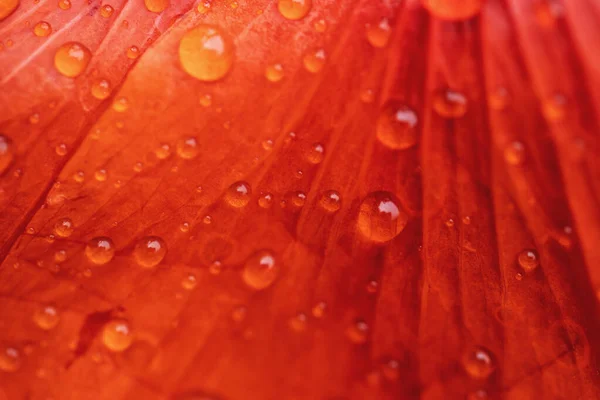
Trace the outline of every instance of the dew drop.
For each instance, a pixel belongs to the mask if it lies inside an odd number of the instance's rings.
[[[328,212],[331,213],[337,212],[341,207],[341,197],[338,191],[333,190],[330,190],[323,192],[319,200],[319,203],[322,208]]]
[[[8,168],[11,164],[14,158],[12,142],[9,138],[1,134],[0,135],[0,175],[4,173]]]
[[[299,191],[293,191],[286,194],[285,198],[282,202],[282,207],[286,207],[289,205],[293,207],[294,209],[298,209],[304,206],[306,199],[306,193]]]
[[[366,36],[369,43],[374,47],[378,48],[382,48],[386,47],[389,41],[391,34],[391,29],[387,18],[383,18],[376,24],[367,24],[366,29]]]
[[[105,264],[109,262],[113,259],[115,252],[114,244],[110,238],[106,237],[97,237],[90,240],[86,246],[85,253],[88,259],[93,263],[97,265],[101,265]]]
[[[272,206],[273,196],[271,193],[262,193],[259,197],[258,202],[259,206],[266,209],[271,207]]]
[[[358,320],[351,324],[346,331],[346,334],[350,341],[356,344],[362,344],[366,342],[368,338],[369,328],[368,324],[362,320]]]
[[[107,179],[107,171],[104,169],[98,169],[97,171],[96,169],[94,176],[97,181],[102,182],[106,181]]]
[[[4,19],[10,15],[18,6],[20,2],[19,0],[0,0],[0,21]]]
[[[239,208],[243,207],[247,205],[250,199],[251,193],[251,188],[249,184],[243,181],[239,181],[232,184],[227,190],[225,194],[225,199],[227,203],[234,207]]]
[[[312,0],[278,0],[278,9],[281,15],[285,18],[289,20],[297,20],[301,19],[307,15],[310,10],[312,6]]]
[[[504,153],[504,158],[506,162],[510,165],[516,166],[524,164],[525,159],[525,149],[524,144],[518,141],[514,141],[505,148]]]
[[[76,77],[82,73],[83,73],[91,58],[91,53],[86,47],[79,43],[75,42],[69,42],[64,44],[56,51],[54,59],[54,64],[57,70],[63,75],[69,77]]]
[[[159,264],[164,258],[167,252],[166,244],[162,238],[155,236],[148,236],[139,240],[136,245],[133,253],[137,263],[144,268],[152,268]]]
[[[366,88],[368,89],[363,89],[360,93],[360,100],[364,103],[372,103],[374,100],[374,93],[372,89],[370,89]]]
[[[105,4],[100,8],[100,12],[101,16],[105,18],[109,18],[113,13],[114,12],[114,8],[110,5],[109,4]]]
[[[448,118],[458,118],[464,116],[467,110],[467,99],[463,93],[450,89],[443,89],[435,92],[433,98],[433,108],[441,117]]]
[[[104,100],[110,95],[111,91],[111,85],[109,81],[105,79],[99,79],[94,82],[91,87],[91,92],[92,96],[100,100]]]
[[[269,151],[273,149],[273,141],[270,139],[268,139],[264,141],[263,140],[262,145],[263,149]]]
[[[192,159],[196,157],[199,151],[196,137],[190,137],[184,138],[179,140],[176,145],[176,151],[179,157],[187,160]]]
[[[433,16],[441,19],[454,21],[459,20],[464,20],[473,17],[479,13],[481,9],[483,0],[463,0],[459,1],[453,0],[422,0],[423,5]]]
[[[500,86],[491,92],[488,96],[488,104],[491,109],[498,111],[505,109],[509,102],[509,97],[508,90],[504,87]]]
[[[466,354],[463,358],[463,365],[466,371],[472,378],[479,379],[486,379],[494,372],[495,368],[493,357],[489,351],[481,346]]]
[[[60,263],[64,262],[67,258],[67,254],[65,250],[59,250],[55,252],[54,257],[55,262]]]
[[[234,59],[234,44],[230,37],[223,32],[219,27],[211,25],[201,24],[185,33],[180,42],[179,47],[179,58],[182,66],[185,71],[192,76],[202,81],[215,81],[221,79],[228,73],[232,66]]]
[[[306,330],[307,320],[307,316],[303,313],[299,313],[293,317],[289,319],[288,324],[288,325],[293,331],[298,332],[302,332]]]
[[[166,144],[162,144],[155,150],[155,154],[157,158],[161,160],[165,159],[169,157],[171,153],[171,149],[170,145]]]
[[[133,45],[129,47],[126,54],[129,59],[135,59],[139,57],[140,53],[140,51],[138,47],[134,45]]]
[[[529,273],[533,272],[539,265],[539,259],[537,253],[533,250],[523,250],[518,256],[517,260],[522,269],[526,272]]]
[[[205,94],[200,97],[199,102],[203,107],[207,107],[211,106],[212,102],[212,96],[209,94]]]
[[[242,306],[237,306],[232,312],[232,319],[236,322],[240,323],[241,322],[245,319],[247,312],[247,311],[246,307]]]
[[[55,151],[57,155],[61,156],[65,156],[67,153],[68,152],[67,147],[65,144],[59,144],[55,147]]]
[[[382,364],[381,369],[384,377],[389,381],[398,381],[400,377],[400,362],[395,359],[390,359]]]
[[[281,64],[273,64],[268,66],[267,66],[265,70],[265,76],[269,81],[274,82],[278,82],[284,77],[284,73],[283,68]]]
[[[563,118],[565,114],[565,110],[567,105],[567,99],[563,94],[559,93],[555,93],[543,102],[543,111],[544,115],[548,120],[553,121],[557,121]]]
[[[71,8],[71,1],[69,0],[59,0],[58,4],[59,8],[63,10],[67,10]]]
[[[362,235],[375,242],[381,243],[386,242],[394,238],[403,230],[407,223],[408,219],[408,215],[399,207],[399,202],[393,194],[383,191],[378,191],[368,195],[361,203],[357,223],[358,229]]]
[[[316,21],[315,21],[313,26],[314,26],[315,31],[322,33],[326,31],[327,29],[327,23],[324,19],[320,19]]]
[[[250,287],[256,290],[262,290],[272,285],[277,277],[279,270],[279,268],[274,257],[270,251],[265,250],[261,250],[248,258],[245,263],[242,275],[244,282]]]
[[[325,63],[326,57],[326,52],[322,49],[317,49],[309,52],[304,56],[303,61],[304,66],[306,70],[312,73],[318,73],[323,67]]]
[[[78,183],[82,183],[84,181],[85,177],[85,173],[82,171],[78,171],[73,175],[73,179]]]
[[[188,232],[190,228],[189,223],[187,222],[183,222],[180,226],[180,231],[184,233]]]
[[[52,32],[52,28],[50,24],[48,22],[44,21],[39,21],[34,27],[33,31],[36,36],[41,37],[45,37],[51,34]]]
[[[190,274],[185,277],[184,278],[181,283],[182,287],[187,290],[192,290],[196,287],[197,283],[197,279],[194,275]]]
[[[69,237],[72,233],[74,229],[74,227],[72,221],[68,218],[63,218],[56,222],[54,226],[54,231],[57,236],[62,237]]]
[[[322,318],[325,316],[327,308],[327,304],[326,303],[321,301],[322,302],[317,303],[312,309],[312,313],[315,318]]]
[[[36,325],[40,328],[44,330],[50,330],[54,328],[58,325],[60,318],[58,311],[52,306],[45,306],[35,311],[33,319]]]
[[[152,12],[159,13],[165,10],[169,5],[169,0],[144,0],[145,5],[148,11]]]
[[[112,320],[104,326],[102,334],[102,340],[106,348],[114,352],[121,352],[130,347],[133,341],[133,335],[127,321],[123,320]]]
[[[211,3],[208,1],[202,1],[198,4],[197,9],[198,13],[203,14],[205,14],[209,12],[211,7]]]
[[[309,162],[313,164],[318,164],[322,162],[324,157],[324,154],[325,150],[323,145],[319,143],[316,143],[311,146],[307,152],[306,157]]]
[[[393,101],[386,104],[378,117],[376,131],[378,140],[387,147],[397,150],[407,149],[417,144],[418,134],[417,128],[418,118],[415,112],[409,107],[402,103]]]
[[[127,98],[122,96],[117,98],[113,101],[112,107],[115,111],[120,112],[124,112],[128,109],[129,105],[129,102]]]
[[[21,363],[21,359],[20,352],[16,348],[10,347],[4,347],[0,352],[0,370],[7,372],[13,372],[19,369]]]
[[[39,113],[33,113],[29,118],[29,122],[34,125],[39,123],[40,119],[40,117]]]

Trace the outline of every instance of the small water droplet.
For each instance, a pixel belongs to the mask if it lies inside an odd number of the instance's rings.
[[[133,341],[133,334],[127,321],[121,319],[117,320],[112,320],[105,325],[102,332],[102,340],[106,348],[114,352],[121,352],[130,347]]]
[[[565,114],[565,110],[567,106],[567,99],[563,94],[559,93],[555,93],[544,101],[543,107],[543,111],[544,115],[548,120],[553,121],[557,121],[562,119]]]
[[[281,64],[273,64],[268,66],[267,66],[265,70],[265,76],[269,81],[274,82],[279,82],[284,76],[284,72],[283,68]]]
[[[215,261],[213,261],[209,267],[209,272],[213,275],[218,275],[222,272],[223,268],[223,266],[221,262],[217,260]]]
[[[319,203],[322,208],[328,212],[333,213],[338,211],[341,207],[341,198],[340,193],[334,190],[330,190],[323,192],[320,198]]]
[[[293,317],[289,319],[288,324],[288,325],[293,331],[298,332],[304,332],[306,329],[307,322],[307,318],[305,314],[303,313],[299,313]]]
[[[395,359],[390,359],[382,363],[381,368],[384,377],[389,381],[398,381],[400,377],[400,362]]]
[[[98,169],[97,171],[96,169],[94,176],[97,181],[102,182],[106,181],[107,179],[107,171],[104,169]]]
[[[72,233],[74,229],[73,223],[72,223],[71,219],[67,218],[63,218],[59,220],[58,220],[54,226],[54,231],[57,236],[62,237],[69,237]]]
[[[508,90],[504,87],[500,86],[490,92],[488,96],[488,104],[491,109],[498,111],[505,109],[509,102],[509,95]]]
[[[45,306],[35,311],[33,318],[34,321],[37,326],[44,330],[50,330],[54,328],[58,325],[60,318],[59,314],[55,307],[51,306]]]
[[[277,277],[279,270],[279,268],[273,255],[270,251],[262,250],[251,256],[246,260],[242,276],[245,283],[250,287],[256,290],[261,290],[271,286]]]
[[[163,160],[169,157],[171,153],[171,149],[170,145],[166,144],[162,144],[155,150],[155,154],[158,159]]]
[[[152,12],[159,13],[165,10],[169,5],[169,0],[144,0],[145,5],[148,11]]]
[[[180,226],[180,231],[184,233],[188,232],[190,228],[190,226],[188,222],[183,222]]]
[[[525,272],[530,273],[534,271],[539,265],[539,259],[537,253],[533,250],[523,250],[518,256],[517,261],[521,267]]]
[[[366,89],[361,90],[360,95],[360,100],[364,103],[372,103],[374,100],[374,95],[375,97],[373,90],[368,88]]]
[[[393,101],[386,104],[382,110],[377,121],[377,126],[376,131],[378,140],[387,147],[394,149],[406,149],[415,145],[418,139],[418,133],[417,128],[418,118],[415,112],[411,108],[400,102]]]
[[[471,18],[478,14],[481,9],[483,0],[463,0],[459,1],[453,0],[422,0],[423,5],[434,17],[446,20],[456,21],[457,20],[463,20]]]
[[[326,31],[327,29],[327,23],[324,19],[320,19],[316,21],[315,21],[313,25],[316,32],[322,33]]]
[[[454,226],[454,220],[451,218],[450,218],[446,220],[445,225],[450,228]]]
[[[323,145],[319,143],[315,143],[309,148],[307,152],[306,157],[309,162],[313,164],[318,164],[322,162],[324,157],[324,154],[325,150]]]
[[[64,144],[59,144],[55,147],[55,151],[57,155],[61,156],[65,156],[67,153],[67,146]]]
[[[525,160],[525,149],[524,144],[518,141],[514,141],[507,146],[504,151],[504,159],[509,165],[518,166],[523,164]]]
[[[270,208],[272,204],[273,199],[273,195],[270,193],[262,193],[259,197],[258,202],[259,206],[263,208]]]
[[[54,257],[55,262],[60,263],[64,262],[67,258],[67,254],[65,250],[59,250],[55,252]]]
[[[479,379],[487,379],[495,370],[495,362],[490,351],[482,347],[478,347],[465,354],[463,358],[463,365],[466,371],[472,378]]]
[[[179,157],[187,160],[192,159],[197,156],[199,150],[197,140],[195,137],[190,137],[186,138],[183,138],[178,141],[176,145],[176,151]]]
[[[382,18],[378,23],[366,25],[366,36],[369,43],[374,47],[378,48],[382,48],[386,47],[389,41],[391,34],[391,29],[387,18]]]
[[[389,241],[398,235],[404,228],[408,221],[408,215],[399,207],[399,202],[393,194],[383,191],[378,191],[368,195],[361,203],[357,222],[358,230],[367,238],[375,242],[381,243]]]
[[[208,225],[212,223],[212,217],[210,215],[206,215],[203,219],[203,223]]]
[[[323,48],[309,51],[304,57],[303,62],[304,66],[306,70],[312,73],[318,73],[323,67],[325,63],[326,58],[326,54]]]
[[[100,100],[106,99],[110,95],[111,91],[111,85],[109,81],[105,79],[98,79],[92,84],[91,88],[91,92],[92,96]]]
[[[11,164],[14,158],[12,142],[9,138],[1,134],[0,135],[0,175],[4,173],[8,168]]]
[[[278,0],[278,9],[281,15],[285,18],[289,20],[297,20],[301,19],[307,15],[310,10],[312,6],[312,0]]]
[[[369,326],[365,321],[361,320],[357,320],[352,324],[350,325],[346,331],[346,334],[350,341],[356,344],[363,344],[367,342],[369,331]]]
[[[112,107],[115,111],[120,112],[124,112],[128,109],[129,105],[129,102],[127,98],[123,96],[116,98],[113,102]]]
[[[54,64],[57,70],[63,75],[67,77],[76,77],[83,73],[87,66],[92,56],[90,51],[85,46],[80,43],[74,42],[69,42],[64,44],[56,51],[54,59]]]
[[[82,183],[84,181],[85,177],[85,173],[82,171],[78,171],[73,175],[73,179],[78,183]]]
[[[239,323],[243,321],[246,317],[247,313],[247,311],[246,307],[242,306],[237,306],[232,312],[232,318],[235,322]]]
[[[197,283],[197,279],[194,275],[190,274],[185,277],[184,278],[181,283],[182,287],[187,290],[192,290],[196,287]]]
[[[135,59],[139,57],[140,53],[140,51],[138,47],[134,45],[133,45],[129,47],[126,54],[129,59]]]
[[[20,352],[16,348],[12,347],[3,347],[0,351],[0,370],[7,372],[13,372],[19,369],[21,364],[21,359]]]
[[[162,238],[155,236],[148,236],[139,240],[136,245],[133,253],[137,263],[144,268],[152,268],[159,264],[164,258],[167,252],[166,244]]]
[[[225,199],[227,203],[234,207],[239,208],[246,206],[248,204],[252,192],[249,184],[243,181],[239,181],[232,184],[227,190],[225,194]]]
[[[59,0],[58,5],[62,10],[67,10],[71,8],[71,1],[69,0]]]
[[[107,18],[108,18],[113,14],[114,10],[114,9],[111,5],[107,4],[104,4],[100,9],[100,13],[102,17]]]
[[[221,79],[228,73],[232,66],[234,59],[234,44],[230,37],[223,32],[219,27],[211,25],[200,24],[183,35],[179,45],[179,56],[180,62],[184,70],[192,76],[202,81],[215,81]]]
[[[51,34],[52,32],[52,28],[50,24],[48,22],[44,21],[39,21],[34,27],[33,31],[36,36],[41,37],[45,37]]]
[[[200,2],[197,7],[197,9],[198,13],[203,14],[205,14],[209,12],[211,7],[211,5],[210,1],[200,1]]]
[[[324,317],[327,309],[327,304],[322,301],[318,303],[312,308],[312,313],[315,318],[319,318],[319,319]]]
[[[273,142],[271,139],[267,139],[262,142],[262,145],[263,149],[268,151],[272,150],[273,146]]]
[[[34,125],[39,123],[40,119],[40,117],[39,113],[33,113],[29,118],[29,122]]]
[[[105,264],[109,262],[113,259],[115,252],[114,244],[110,238],[106,237],[97,237],[90,240],[86,246],[85,253],[88,259],[93,263],[97,265],[101,265]]]
[[[464,94],[458,91],[450,89],[442,89],[435,92],[433,96],[433,108],[438,115],[445,118],[459,118],[465,115],[467,111],[467,100]]]
[[[376,280],[372,280],[368,282],[366,286],[366,289],[368,293],[373,294],[377,292],[379,288],[379,285],[377,281]]]

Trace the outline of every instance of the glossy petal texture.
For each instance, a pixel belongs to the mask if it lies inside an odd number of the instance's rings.
[[[597,291],[600,286],[600,165],[598,135],[600,108],[600,7],[594,0],[469,0],[469,10],[452,10],[451,1],[388,0],[313,0],[296,20],[283,17],[276,1],[110,1],[71,1],[22,1],[0,24],[0,399],[481,399],[600,399],[600,324]],[[217,27],[227,40],[201,44],[221,64],[186,67],[180,48],[181,37],[198,26]],[[76,42],[92,56],[68,77],[54,66],[58,48]],[[386,140],[377,139],[377,124],[390,105],[411,115],[386,125]],[[33,31],[40,20],[50,25],[41,36]]]

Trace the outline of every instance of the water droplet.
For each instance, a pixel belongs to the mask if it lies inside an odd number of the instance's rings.
[[[114,9],[111,5],[107,4],[104,4],[100,9],[100,13],[102,17],[107,18],[108,18],[113,14],[114,10]]]
[[[200,97],[199,102],[203,107],[207,107],[211,106],[212,102],[212,96],[209,94],[205,94],[201,96]]]
[[[446,220],[445,225],[449,228],[453,227],[454,225],[454,220],[451,218],[450,218]]]
[[[55,234],[60,237],[69,237],[72,233],[74,229],[74,227],[72,221],[68,218],[63,218],[56,222],[54,229]]]
[[[322,302],[317,303],[312,309],[312,313],[315,318],[319,318],[319,319],[324,317],[327,309],[327,305],[326,303],[321,301]]]
[[[54,64],[57,70],[63,75],[67,77],[76,77],[83,73],[87,66],[92,56],[89,50],[81,44],[76,42],[69,42],[64,44],[56,51],[54,59]]]
[[[9,138],[1,134],[0,135],[0,175],[4,173],[8,168],[14,159],[12,142]]]
[[[126,54],[129,59],[135,59],[139,57],[140,53],[140,51],[138,47],[134,45],[133,45],[129,47]]]
[[[67,10],[71,8],[71,1],[69,0],[59,0],[58,5],[62,10]]]
[[[312,0],[278,0],[278,9],[282,16],[287,19],[292,20],[297,20],[301,19],[307,15],[310,10],[312,6]]]
[[[195,275],[189,274],[182,280],[181,284],[184,289],[188,290],[192,290],[196,287],[197,283],[197,279]]]
[[[120,112],[124,112],[128,109],[129,105],[129,100],[125,97],[122,96],[117,98],[113,101],[112,107],[115,111]]]
[[[391,34],[391,29],[387,18],[383,18],[376,24],[367,24],[366,29],[366,36],[368,41],[373,47],[380,48],[386,47],[389,41]]]
[[[166,144],[162,144],[155,150],[155,154],[157,158],[161,160],[165,159],[169,157],[171,153],[171,149],[170,145]]]
[[[306,156],[308,161],[313,164],[318,164],[322,162],[324,157],[324,152],[325,150],[322,144],[318,143],[314,143],[308,150]]]
[[[97,171],[96,169],[94,176],[97,181],[102,182],[106,181],[107,179],[107,171],[104,169],[98,169]]]
[[[92,96],[100,100],[106,99],[110,95],[111,91],[111,85],[109,81],[105,79],[99,79],[94,82],[91,87],[91,92]]]
[[[256,290],[261,290],[271,286],[277,277],[279,270],[279,268],[272,253],[266,250],[262,250],[252,255],[246,260],[242,276],[245,283],[250,287]]]
[[[400,377],[400,364],[398,360],[390,359],[382,364],[381,369],[384,377],[389,381],[397,381]]]
[[[20,2],[19,0],[0,0],[0,21],[4,19],[10,15],[18,6]]]
[[[488,104],[491,109],[498,111],[505,109],[509,102],[509,95],[508,90],[504,87],[500,86],[494,90],[492,90],[488,96]]]
[[[192,159],[197,156],[199,150],[196,137],[189,137],[181,139],[177,142],[176,149],[178,156],[184,159]]]
[[[136,260],[139,265],[145,268],[152,268],[159,264],[164,258],[167,252],[166,244],[162,238],[155,236],[148,236],[139,240],[136,245],[133,253]]]
[[[85,173],[82,171],[77,171],[73,176],[73,178],[76,182],[81,183],[84,181],[85,177]]]
[[[481,9],[483,0],[463,0],[459,1],[453,0],[422,0],[423,6],[435,17],[446,20],[463,20],[468,19],[478,14]]]
[[[64,262],[67,258],[67,254],[65,250],[59,250],[55,252],[54,257],[55,262],[60,263]]]
[[[45,306],[35,311],[33,318],[34,321],[37,326],[44,330],[50,330],[57,326],[59,322],[60,318],[58,311],[52,306]]]
[[[318,73],[323,67],[325,63],[326,57],[326,52],[322,49],[317,49],[308,52],[303,59],[303,63],[306,70],[312,73]]]
[[[273,146],[273,141],[270,139],[268,139],[264,141],[263,140],[262,145],[263,149],[268,151],[272,150]]]
[[[127,321],[123,320],[112,320],[104,326],[102,334],[102,340],[105,346],[110,350],[114,352],[121,352],[130,347],[133,341],[133,335]]]
[[[246,307],[242,306],[237,306],[232,312],[232,318],[235,322],[239,323],[243,321],[246,317],[247,311]]]
[[[61,156],[65,156],[67,153],[67,146],[64,144],[59,144],[55,147],[55,151],[57,155]]]
[[[467,111],[467,100],[464,94],[455,90],[449,89],[443,89],[435,92],[433,98],[433,108],[437,114],[445,118],[458,118],[464,116]]]
[[[468,216],[464,216],[462,220],[463,224],[468,225],[470,225],[471,221],[471,218]]]
[[[495,364],[491,353],[486,349],[482,347],[478,347],[464,355],[463,360],[463,365],[466,371],[472,378],[479,379],[486,379],[495,371]]]
[[[366,342],[368,338],[369,328],[368,324],[362,320],[358,320],[351,324],[346,331],[347,336],[350,340],[352,342],[356,344],[362,344]]]
[[[282,207],[286,207],[289,205],[294,208],[298,209],[304,206],[306,199],[306,193],[299,191],[292,191],[294,192],[289,192],[285,195],[285,199],[281,202]]]
[[[518,262],[521,267],[525,272],[530,273],[534,271],[539,265],[539,259],[537,253],[533,250],[523,250],[518,256]]]
[[[19,369],[21,363],[21,359],[20,352],[15,348],[11,347],[7,347],[0,350],[0,370],[7,372],[13,372]]]
[[[567,105],[567,99],[563,94],[559,93],[555,93],[544,101],[543,107],[543,111],[544,115],[548,120],[553,121],[557,121],[563,118],[565,114],[565,110]]]
[[[198,4],[197,9],[197,11],[201,14],[205,14],[209,12],[211,7],[211,3],[208,1],[202,1]]]
[[[115,252],[114,244],[110,238],[106,237],[97,237],[90,240],[86,246],[85,253],[88,259],[93,263],[97,265],[101,265],[105,264],[109,262],[113,259]]]
[[[361,202],[357,224],[360,233],[372,241],[381,243],[386,242],[394,238],[403,230],[407,223],[408,219],[408,215],[399,207],[399,202],[393,194],[383,191],[378,191],[370,194]]]
[[[234,44],[230,37],[223,32],[218,26],[201,24],[185,33],[180,42],[179,47],[179,58],[182,66],[185,71],[192,76],[202,81],[215,81],[224,77],[230,70],[234,60]]]
[[[212,217],[210,215],[206,215],[203,219],[203,223],[207,225],[211,224],[212,222]]]
[[[415,112],[411,108],[400,102],[393,101],[386,104],[378,117],[376,131],[378,140],[386,146],[392,149],[406,149],[415,145],[418,139],[418,132],[416,127],[418,122],[418,118]]]
[[[300,313],[289,319],[288,324],[290,328],[291,329],[296,332],[302,332],[306,330],[307,321],[307,317],[304,313]]]
[[[341,196],[337,191],[333,190],[330,190],[323,192],[320,198],[319,203],[322,208],[328,212],[333,213],[338,211],[341,207]]]
[[[511,165],[515,166],[522,165],[525,160],[525,149],[524,145],[520,142],[514,141],[505,148],[504,153],[504,157],[506,162]]]
[[[267,66],[265,70],[265,76],[269,81],[273,82],[277,82],[279,81],[284,77],[284,73],[283,68],[281,64],[274,64]]]
[[[159,13],[165,10],[169,5],[169,0],[144,0],[145,5],[148,11]]]
[[[33,31],[36,36],[41,37],[45,37],[51,34],[52,32],[52,28],[50,24],[48,22],[44,21],[39,21],[34,27]]]
[[[315,21],[313,26],[314,26],[315,31],[322,33],[326,31],[327,29],[327,23],[324,19],[320,19],[316,21]]]
[[[377,281],[376,280],[372,280],[368,282],[366,286],[366,289],[368,293],[373,294],[377,292],[379,288],[379,285]]]
[[[188,222],[183,222],[180,226],[180,231],[184,233],[188,232],[190,228],[190,226]]]
[[[370,89],[366,88],[368,89],[363,89],[360,94],[360,100],[364,103],[372,103],[374,100],[374,93],[372,89]]]
[[[270,193],[262,193],[259,198],[258,201],[259,206],[263,208],[270,208],[272,204],[273,199],[273,195]]]
[[[515,275],[515,279],[519,281],[521,281],[523,277],[524,276],[520,273],[516,273]]]
[[[232,184],[227,190],[225,194],[225,199],[227,203],[234,207],[239,208],[243,207],[247,205],[250,199],[251,193],[251,188],[249,184],[243,181],[239,181]]]
[[[29,118],[29,122],[34,125],[39,123],[40,119],[40,117],[39,113],[33,113]]]

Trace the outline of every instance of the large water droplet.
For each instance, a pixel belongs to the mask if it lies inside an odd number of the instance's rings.
[[[250,287],[257,290],[262,290],[272,285],[278,274],[279,268],[272,253],[266,250],[262,250],[249,257],[246,261],[242,275],[244,282]]]
[[[458,118],[464,116],[467,110],[467,100],[464,94],[455,90],[448,89],[437,90],[433,95],[433,108],[436,112],[436,113],[445,118]]]
[[[391,29],[387,18],[382,18],[378,23],[372,24],[367,24],[366,29],[366,34],[368,42],[374,47],[378,48],[382,48],[386,46],[388,42],[391,35]]]
[[[90,240],[87,245],[85,249],[85,253],[88,259],[93,263],[99,265],[105,264],[111,261],[114,256],[115,252],[114,244],[110,238],[106,237],[97,237]]]
[[[319,143],[314,143],[308,150],[306,156],[308,161],[313,164],[318,164],[322,162],[324,157],[324,154],[325,150],[323,145]]]
[[[63,10],[67,10],[71,8],[71,1],[69,0],[59,0],[58,4],[59,8]]]
[[[0,175],[4,173],[8,168],[14,159],[12,141],[7,137],[1,134],[0,135]]]
[[[91,58],[91,52],[83,45],[76,42],[69,42],[64,44],[56,51],[54,59],[54,64],[57,70],[63,75],[69,77],[75,77],[83,73]]]
[[[10,15],[18,6],[19,4],[19,0],[0,0],[0,21],[4,19]]]
[[[361,203],[357,223],[359,232],[372,241],[381,243],[389,241],[402,232],[408,221],[408,216],[400,207],[399,202],[393,194],[383,191],[378,191],[368,195]]]
[[[33,30],[35,35],[39,37],[45,37],[51,34],[52,30],[51,26],[48,22],[44,21],[40,21],[35,25]]]
[[[74,227],[72,221],[68,218],[62,218],[55,223],[54,230],[55,234],[60,237],[67,237],[71,235],[74,229]]]
[[[386,146],[392,149],[406,149],[415,145],[418,138],[418,132],[416,127],[418,122],[418,118],[415,112],[409,107],[402,103],[393,101],[386,104],[380,114],[377,123],[376,131],[378,140]]]
[[[306,16],[310,10],[312,6],[312,0],[278,0],[278,9],[282,16],[290,20],[297,20],[302,18]]]
[[[467,373],[472,377],[476,379],[486,379],[495,371],[495,363],[492,354],[486,349],[482,347],[478,347],[464,355],[463,360],[463,365]]]
[[[91,95],[100,100],[106,99],[110,95],[111,91],[111,85],[109,81],[105,79],[99,79],[94,82],[91,87]]]
[[[152,268],[159,264],[164,258],[167,252],[166,244],[162,238],[155,236],[148,236],[139,240],[136,245],[133,253],[137,263],[144,268]]]
[[[225,194],[225,200],[232,206],[239,208],[243,207],[247,205],[250,199],[251,193],[251,188],[249,184],[243,181],[239,181],[231,185],[227,190]]]
[[[265,76],[269,81],[273,82],[277,82],[279,81],[284,77],[284,73],[283,68],[281,64],[274,64],[267,66],[265,70]]]
[[[104,4],[100,9],[100,13],[102,17],[107,18],[108,18],[113,14],[114,10],[114,9],[111,5],[107,4]]]
[[[145,5],[148,10],[152,12],[158,13],[164,11],[169,5],[169,0],[144,0]]]
[[[234,60],[234,46],[233,42],[228,35],[221,31],[219,27],[211,25],[201,24],[185,33],[180,42],[179,49],[179,57],[182,67],[187,73],[196,78],[203,81],[214,81],[223,78],[230,70]]]
[[[55,307],[49,306],[45,306],[35,311],[33,319],[37,326],[44,330],[50,330],[57,326],[60,319],[58,312]]]
[[[434,16],[441,19],[450,20],[464,20],[474,16],[480,12],[482,4],[482,0],[422,0],[424,7]]]
[[[133,335],[130,329],[128,322],[124,320],[112,320],[105,325],[102,334],[102,340],[105,346],[110,350],[114,352],[121,352],[130,347],[133,341]]]

